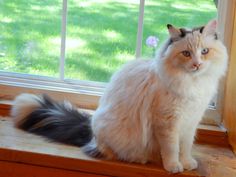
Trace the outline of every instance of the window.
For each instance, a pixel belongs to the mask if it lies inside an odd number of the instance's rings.
[[[118,0],[96,0],[98,1],[90,0],[84,1],[68,0],[67,34],[66,45],[65,76],[65,78],[74,79],[107,82],[112,74],[123,64],[134,58],[138,19],[139,1],[135,0],[130,1]]]
[[[0,39],[1,43],[0,54],[0,69],[6,71],[15,72],[54,77],[62,79],[66,78],[73,79],[107,82],[114,71],[118,69],[124,63],[134,58],[139,8],[139,1],[135,0],[131,1],[117,0],[100,0],[96,1],[92,0],[60,0],[46,1],[26,0],[20,1],[14,0],[12,1],[0,1],[0,14],[2,18],[0,26],[3,33]],[[58,69],[60,64],[60,70]]]
[[[91,108],[95,108],[106,84],[113,72],[119,68],[122,64],[134,58],[142,55],[146,58],[152,55],[154,49],[146,47],[145,40],[150,35],[154,35],[158,37],[161,43],[167,37],[166,24],[171,22],[177,26],[184,24],[188,26],[196,26],[204,24],[209,20],[217,16],[217,12],[215,1],[211,0],[190,1],[180,0],[171,1],[169,0],[159,0],[161,1],[150,0],[146,1],[142,0],[123,1],[125,0],[100,0],[96,1],[92,0],[56,0],[50,1],[23,0],[20,2],[16,0],[9,1],[3,0],[0,3],[0,29],[3,33],[0,34],[0,69],[2,70],[0,74],[0,81],[1,95],[2,99],[10,99],[22,92],[40,93],[45,92],[51,94],[58,99],[68,99],[80,106]],[[220,91],[219,101],[212,101],[212,106],[206,115],[205,123],[216,124],[221,124],[221,115],[220,106],[222,95]],[[226,16],[227,7],[223,1],[219,1],[219,17]],[[222,25],[225,20],[221,20]],[[219,29],[224,32],[225,29]]]
[[[58,70],[60,51],[60,45],[55,43],[55,37],[60,35],[60,30],[61,18],[60,14],[61,8],[61,0],[45,1],[28,0],[19,1],[15,0],[11,1],[4,0],[0,2],[0,32],[1,30],[0,39],[0,69],[4,71],[16,72],[48,76],[58,76]]]

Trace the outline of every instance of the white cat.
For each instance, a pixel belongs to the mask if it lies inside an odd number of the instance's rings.
[[[197,126],[209,104],[210,100],[216,92],[219,80],[225,73],[227,66],[227,52],[225,47],[218,38],[216,32],[216,21],[212,20],[204,27],[196,28],[191,30],[182,28],[176,28],[171,25],[167,25],[170,37],[159,51],[157,57],[152,60],[135,60],[127,64],[117,72],[113,76],[104,94],[100,99],[99,106],[91,119],[87,119],[88,115],[83,114],[75,109],[68,102],[61,103],[57,103],[46,96],[38,96],[27,94],[22,94],[16,98],[12,111],[12,115],[15,119],[16,125],[20,128],[56,140],[60,142],[83,146],[83,150],[90,155],[103,157],[107,159],[117,159],[126,161],[143,163],[160,160],[160,155],[165,169],[170,172],[175,173],[181,172],[185,169],[190,170],[197,168],[197,161],[191,156],[191,150]]]

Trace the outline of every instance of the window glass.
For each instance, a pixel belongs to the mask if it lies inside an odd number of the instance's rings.
[[[51,1],[43,0],[0,0],[0,70],[41,75],[52,76],[58,76],[58,66],[60,54],[60,39],[61,17],[61,0],[49,0]]]
[[[135,54],[139,7],[139,0],[132,0],[130,1],[122,0],[68,0],[68,13],[66,51],[66,58],[65,77],[74,79],[98,81],[107,82],[114,71],[116,71],[121,65],[129,60],[134,59]]]
[[[146,39],[150,36],[156,36],[159,40],[159,46],[158,44],[157,49],[163,41],[167,38],[168,34],[166,24],[171,24],[177,27],[196,27],[204,25],[211,19],[216,18],[217,14],[216,1],[212,0],[157,0],[146,0],[145,5],[144,23],[143,46],[143,56],[148,57],[153,56],[153,48],[146,45]]]
[[[130,60],[134,59],[135,54],[139,9],[139,0],[68,0],[67,36],[66,43],[65,78],[107,82],[112,74],[124,63]],[[60,36],[61,22],[62,0],[39,1],[35,0],[0,0],[0,70],[59,77],[59,65],[61,38]],[[144,28],[142,54],[145,58],[153,56],[154,48],[146,46],[146,39],[150,36],[157,36],[160,44],[167,36],[166,24],[170,23],[180,27],[185,26],[189,27],[203,25],[210,19],[216,17],[217,12],[214,0],[201,0],[197,1],[193,0],[146,0],[145,5]]]

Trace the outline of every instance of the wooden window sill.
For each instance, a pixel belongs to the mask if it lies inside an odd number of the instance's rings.
[[[61,176],[73,177],[86,176],[92,177],[101,176],[127,177],[156,176],[171,176],[168,172],[164,171],[160,164],[149,164],[145,165],[106,161],[97,159],[93,159],[82,153],[78,147],[71,146],[48,142],[48,141],[41,137],[24,132],[18,129],[14,128],[11,118],[3,117],[0,120],[0,174],[7,176],[27,177],[36,176],[34,177]],[[198,126],[198,132],[196,138],[196,145],[194,146],[193,153],[196,158],[199,162],[199,167],[196,171],[186,172],[175,176],[189,176],[193,177],[198,176],[209,176],[220,177],[226,174],[230,174],[229,177],[236,176],[236,159],[229,147],[227,140],[227,135],[225,130],[215,126],[203,125]],[[2,101],[0,104],[0,115],[8,116],[11,106],[11,101]],[[219,168],[215,168],[216,165]]]
[[[60,176],[72,177],[79,176],[100,177],[104,176],[125,177],[139,177],[144,176],[148,177],[159,176],[171,176],[168,172],[164,171],[160,164],[151,164],[143,165],[112,161],[107,161],[91,158],[82,153],[78,147],[71,146],[49,142],[43,138],[20,130],[14,127],[11,118],[2,117],[0,120],[0,174],[4,176],[19,177],[28,177],[33,176],[37,177]],[[236,176],[236,158],[229,148],[203,144],[196,144],[193,150],[193,154],[199,163],[199,167],[197,170],[183,173],[174,176],[186,177],[189,176],[193,177],[202,176],[211,176],[218,177],[229,175],[229,177]]]

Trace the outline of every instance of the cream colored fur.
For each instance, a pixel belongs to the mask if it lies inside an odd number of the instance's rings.
[[[163,47],[155,60],[139,60],[133,61],[126,65],[112,77],[109,85],[101,99],[99,106],[94,115],[92,121],[92,126],[98,147],[108,158],[116,158],[131,162],[139,162],[143,163],[159,159],[160,153],[165,169],[174,173],[181,172],[185,169],[189,170],[197,168],[197,161],[190,155],[196,128],[204,113],[212,97],[216,93],[219,79],[225,72],[227,65],[227,53],[223,44],[218,40],[214,39],[215,26],[213,21],[208,23],[202,34],[198,31],[188,34],[184,38],[172,43],[172,45]],[[183,58],[181,51],[188,50],[193,53],[190,59]],[[203,56],[200,51],[204,48],[210,48],[209,54]],[[201,62],[201,67],[197,70],[193,66],[193,62]],[[210,29],[213,28],[213,33]]]
[[[13,103],[14,106],[13,107],[11,111],[11,117],[15,118],[13,119],[16,126],[18,127],[18,125],[22,123],[27,116],[28,115],[34,110],[40,106],[39,102],[36,100],[40,100],[40,97],[37,96],[32,94],[22,94],[18,96],[17,96]]]

